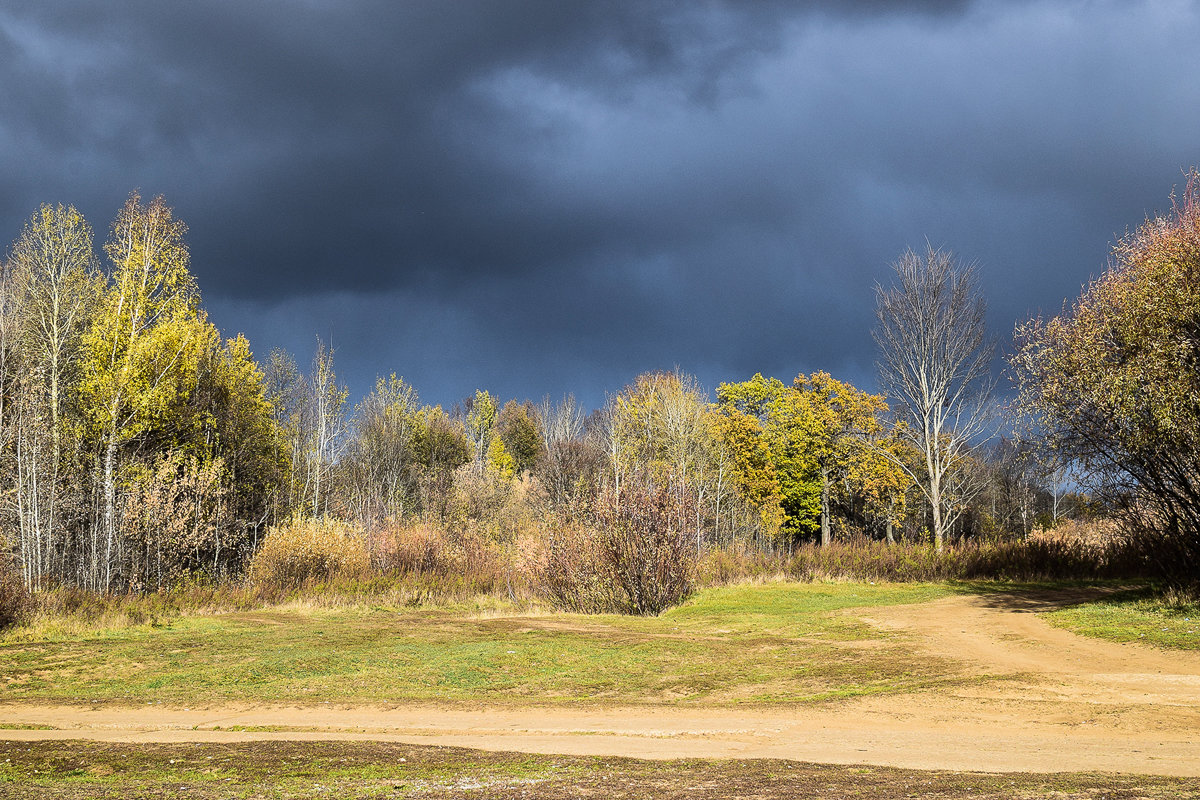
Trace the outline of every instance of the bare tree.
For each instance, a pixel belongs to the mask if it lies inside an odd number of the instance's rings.
[[[65,384],[78,359],[83,326],[100,294],[100,278],[93,246],[92,229],[74,207],[43,205],[35,214],[13,246],[11,263],[20,305],[19,311],[31,362],[42,368],[49,383],[48,398],[56,460],[60,454],[59,430]]]
[[[369,531],[375,522],[391,517],[399,518],[405,513],[407,503],[415,492],[410,489],[409,481],[413,465],[413,442],[417,426],[418,397],[412,387],[393,373],[388,379],[378,378],[374,390],[356,407],[345,462],[351,497],[361,521]]]
[[[555,505],[567,504],[574,495],[580,477],[592,473],[597,459],[585,439],[585,414],[572,395],[568,395],[556,404],[547,395],[535,411],[542,441],[543,457],[537,462],[536,473]]]
[[[22,426],[17,439],[17,481],[22,539],[33,546],[21,548],[31,588],[40,588],[40,578],[50,570],[50,554],[62,544],[50,542],[62,534],[58,509],[65,488],[60,475],[63,458],[63,408],[68,388],[75,382],[84,325],[100,295],[101,284],[95,258],[91,228],[73,207],[43,205],[33,216],[12,248],[10,271],[21,355],[18,379],[25,385],[19,396]],[[49,410],[49,419],[43,419],[42,408]]]
[[[309,439],[310,455],[308,480],[306,484],[306,495],[311,492],[311,513],[315,517],[328,512],[330,490],[328,484],[334,467],[338,461],[345,443],[346,422],[345,405],[348,395],[346,388],[338,384],[333,362],[334,349],[318,339],[308,385]]]
[[[989,370],[994,350],[985,333],[985,303],[979,290],[976,268],[962,263],[950,252],[928,247],[923,255],[909,249],[893,265],[897,277],[892,288],[876,285],[877,325],[872,334],[881,352],[877,365],[882,385],[903,425],[902,431],[924,458],[916,470],[902,461],[895,462],[913,474],[931,508],[935,544],[940,551],[949,530],[981,486],[971,476],[969,452],[973,444],[986,437],[992,418],[988,402],[993,384]]]

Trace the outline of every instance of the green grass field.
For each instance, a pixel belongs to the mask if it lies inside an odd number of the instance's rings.
[[[163,623],[66,630],[50,625],[11,631],[0,639],[0,661],[4,666],[0,700],[196,704],[230,702],[418,702],[546,704],[765,704],[810,701],[935,687],[959,682],[951,666],[915,652],[904,635],[874,630],[841,611],[853,608],[919,602],[982,587],[952,584],[767,583],[704,590],[687,603],[656,618],[520,613],[512,609],[467,606],[427,609],[382,606],[320,607],[300,604],[240,612],[175,617]],[[1175,648],[1200,648],[1196,606],[1169,606],[1143,591],[1131,591],[1047,613],[1052,622],[1088,635]]]
[[[915,689],[953,680],[940,663],[914,653],[899,634],[882,634],[838,611],[855,607],[918,602],[946,595],[954,589],[938,585],[779,584],[706,589],[686,604],[655,618],[553,614],[537,616],[503,615],[473,609],[311,608],[295,606],[236,613],[181,617],[159,626],[143,625],[64,635],[14,632],[0,643],[5,679],[1,700],[202,703],[225,702],[401,701],[559,703],[759,703],[792,702]],[[873,641],[870,660],[854,643]]]
[[[488,604],[427,609],[375,606],[332,608],[299,604],[251,611],[174,617],[162,623],[79,629],[50,620],[0,638],[1,700],[38,702],[93,701],[117,703],[330,702],[430,701],[471,704],[647,704],[714,705],[801,702],[958,684],[953,666],[917,654],[907,637],[868,628],[846,610],[931,600],[958,592],[1045,592],[1055,587],[946,584],[773,583],[709,589],[658,618],[522,613]],[[0,729],[0,798],[145,798],[171,796],[210,798],[388,797],[557,798],[577,797],[754,798],[880,797],[978,798],[1200,798],[1200,780],[1104,774],[996,774],[817,765],[782,761],[646,761],[501,753],[371,742],[279,742],[131,745],[96,742],[6,742]],[[1175,648],[1196,648],[1196,606],[1166,603],[1143,589],[1046,612],[1046,619],[1084,634]]]
[[[1148,589],[1136,589],[1117,593],[1105,599],[1063,608],[1046,614],[1046,619],[1056,625],[1087,636],[1118,642],[1136,642],[1169,649],[1200,650],[1200,603],[1193,601],[1167,602]]]

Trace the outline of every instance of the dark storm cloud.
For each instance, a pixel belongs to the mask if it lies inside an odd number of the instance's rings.
[[[73,201],[101,231],[130,188],[164,194],[190,226],[194,266],[213,318],[227,330],[245,330],[259,351],[281,344],[305,357],[316,335],[332,339],[354,393],[365,392],[374,374],[401,372],[431,399],[448,403],[480,386],[518,397],[575,391],[594,403],[644,369],[681,367],[708,382],[819,369],[871,386],[873,285],[906,246],[945,245],[982,265],[997,334],[1039,308],[1052,311],[1102,266],[1109,241],[1158,207],[1196,155],[1200,94],[1192,45],[1200,25],[1191,4],[814,3],[313,2],[29,4],[0,12],[0,230],[13,237],[37,202]]]

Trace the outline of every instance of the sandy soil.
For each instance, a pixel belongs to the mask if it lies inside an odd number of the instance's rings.
[[[1090,640],[1053,627],[1033,613],[1065,600],[1059,593],[1052,597],[951,597],[923,604],[870,609],[856,613],[879,627],[909,631],[922,649],[957,663],[963,677],[994,676],[999,680],[965,682],[956,690],[854,699],[822,706],[777,707],[769,709],[649,707],[568,708],[465,708],[402,704],[375,706],[254,706],[194,708],[0,704],[0,723],[49,726],[50,730],[0,730],[0,738],[25,740],[82,738],[129,742],[349,739],[398,741],[526,752],[631,756],[647,758],[781,758],[835,764],[857,763],[931,769],[1040,772],[1097,771],[1200,777],[1200,656]]]

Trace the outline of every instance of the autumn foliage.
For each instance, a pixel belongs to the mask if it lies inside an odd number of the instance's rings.
[[[1049,445],[1085,470],[1087,478],[1127,511],[1127,524],[1152,543],[1146,552],[1175,584],[1200,584],[1200,174],[1192,171],[1182,196],[1175,199],[1170,214],[1148,220],[1114,247],[1111,267],[1057,318],[1034,320],[1016,329],[1020,349],[1014,361],[1022,387],[1022,400]]]
[[[250,562],[248,574],[251,584],[287,591],[311,583],[365,574],[369,566],[369,555],[363,540],[350,525],[336,520],[297,518],[269,530],[261,546]]]
[[[576,611],[656,614],[686,598],[697,583],[766,576],[909,579],[1140,576],[1153,565],[1179,585],[1200,580],[1200,180],[1194,173],[1170,215],[1151,220],[1116,246],[1112,268],[1061,316],[1018,328],[1023,407],[1038,423],[1036,439],[984,447],[989,419],[968,412],[985,398],[990,351],[982,337],[983,306],[969,270],[941,250],[901,257],[895,289],[879,292],[887,396],[863,391],[824,372],[720,383],[714,396],[680,369],[642,373],[590,414],[573,399],[507,402],[481,388],[449,408],[421,402],[415,387],[391,373],[355,404],[336,373],[333,348],[318,339],[308,368],[281,349],[258,361],[244,336],[224,338],[204,313],[182,222],[161,197],[145,201],[135,191],[118,212],[98,253],[83,216],[71,207],[43,206],[28,220],[0,273],[0,553],[16,567],[0,569],[0,626],[15,619],[44,590],[144,597],[222,589],[237,597],[279,597],[336,584],[374,592],[380,583],[409,587],[408,601],[483,593],[523,603],[535,595]],[[1140,536],[1100,545],[1033,537],[1034,529],[1109,511],[1108,500],[1119,504]],[[1070,469],[1075,482],[1096,478],[1100,501],[1063,487]],[[898,378],[941,375],[941,385],[917,392]],[[929,356],[910,377],[905,355]]]
[[[697,550],[688,525],[694,519],[694,501],[676,487],[654,483],[639,476],[628,482],[622,492],[607,488],[597,496],[588,519],[550,536],[538,575],[545,591],[563,608],[580,611],[656,615],[688,596],[693,588]]]

